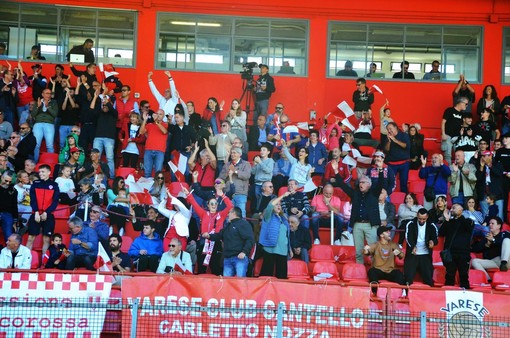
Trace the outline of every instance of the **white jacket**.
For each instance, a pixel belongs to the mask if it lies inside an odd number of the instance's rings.
[[[6,268],[27,269],[31,269],[32,255],[31,250],[21,244],[18,250],[18,254],[16,255],[15,260],[14,267],[11,267],[12,263],[12,253],[10,249],[6,248],[2,249],[0,253],[0,268]]]
[[[167,199],[163,198],[158,207],[158,212],[169,219],[169,224],[165,234],[173,224],[175,227],[178,235],[184,237],[189,237],[189,229],[188,227],[192,214],[181,201],[174,197],[171,198],[171,204],[178,206],[179,212],[172,210],[168,210],[166,207]]]

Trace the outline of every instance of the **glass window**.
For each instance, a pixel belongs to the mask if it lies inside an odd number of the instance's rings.
[[[134,66],[134,60],[136,21],[137,17],[136,12],[130,11],[92,9],[84,8],[44,5],[6,3],[0,6],[0,16],[2,20],[0,27],[0,41],[7,45],[5,56],[14,59],[31,57],[32,46],[36,45],[40,47],[41,55],[46,61],[63,62],[67,53],[73,46],[83,44],[86,39],[91,39],[95,42],[93,49],[96,58],[96,62],[113,63],[117,65]]]
[[[413,73],[414,78],[418,80],[444,80],[457,81],[461,73],[469,80],[475,82],[481,79],[481,57],[482,27],[474,27],[427,25],[405,25],[372,23],[368,24],[331,22],[329,29],[329,45],[328,76],[356,76],[348,68],[344,70],[347,61],[351,61],[353,70],[359,76],[386,78],[413,78],[401,70],[401,62],[406,61],[410,64],[407,71]],[[440,63],[439,72],[431,73],[433,60]],[[377,63],[375,72],[370,71],[371,62]]]
[[[162,68],[170,66],[179,69],[185,69],[205,71],[234,72],[242,71],[245,63],[251,62],[268,64],[271,73],[305,75],[307,70],[306,64],[308,29],[308,22],[304,20],[271,20],[255,18],[208,16],[196,16],[168,13],[159,13],[158,18],[159,39],[157,55],[157,65]]]
[[[510,27],[505,27],[503,33],[503,42],[504,46],[503,47],[504,54],[503,56],[504,63],[503,82],[506,83],[510,83]]]

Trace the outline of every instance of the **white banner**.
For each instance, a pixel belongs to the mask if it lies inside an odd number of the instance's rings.
[[[74,333],[73,338],[83,337],[99,338],[103,327],[106,311],[106,305],[110,295],[112,280],[112,276],[108,276],[92,274],[87,275],[42,273],[0,273],[0,337],[25,337],[66,337],[69,332]]]

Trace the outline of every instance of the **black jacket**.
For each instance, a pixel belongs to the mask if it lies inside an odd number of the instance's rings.
[[[255,126],[251,126],[249,130],[248,139],[249,151],[256,151],[260,150],[260,148],[258,144],[258,140],[260,136],[260,130],[259,128],[256,124]],[[269,128],[265,126],[266,133],[266,137],[269,133]]]
[[[37,142],[35,137],[32,132],[31,132],[26,135],[23,138],[18,144],[17,146],[18,152],[16,156],[16,158],[23,158],[23,161],[27,159],[33,159],[34,157],[34,150]]]
[[[243,219],[237,218],[228,223],[221,229],[219,233],[214,234],[210,234],[210,239],[214,241],[222,240],[223,244],[223,254],[225,258],[228,258],[236,256],[243,251],[247,256],[250,254],[251,250],[255,243],[254,234],[250,223]]]
[[[483,253],[483,259],[492,259],[496,257],[501,256],[502,243],[505,238],[510,238],[510,233],[506,231],[502,231],[494,237],[494,242],[491,243],[489,247],[486,246],[487,240],[484,238],[472,244],[472,251],[478,253]]]
[[[462,214],[459,218],[447,220],[443,224],[439,230],[439,236],[445,236],[444,248],[447,249],[450,247],[451,252],[454,253],[465,254],[469,255],[470,251],[470,245],[472,234],[474,227],[474,222],[470,219],[466,219]]]
[[[78,45],[74,46],[73,47],[66,55],[66,59],[69,63],[70,59],[70,55],[73,54],[77,54],[84,55],[84,62],[87,63],[93,63],[95,62],[95,58],[94,53],[92,49],[86,51],[83,44],[82,45]]]
[[[418,220],[415,216],[415,218],[407,223],[405,236],[407,245],[406,252],[406,256],[412,255],[412,250],[416,247],[418,235]],[[431,239],[434,243],[434,245],[438,245],[438,230],[435,224],[427,220],[425,224],[426,227],[425,232],[425,244],[428,248],[428,244]],[[428,249],[429,253],[430,254],[432,253],[432,249]]]
[[[369,219],[371,226],[380,226],[381,224],[378,202],[379,196],[381,192],[384,181],[384,173],[380,170],[376,187],[372,186],[364,195],[358,188],[354,189],[343,181],[343,179],[338,173],[336,176],[336,182],[335,186],[340,187],[351,199],[352,208],[351,215],[351,225],[360,220],[360,207],[363,198],[365,201],[365,207],[368,211]]]
[[[311,240],[310,231],[306,228],[300,225],[299,225],[295,232],[291,231],[290,232],[289,240],[291,248],[303,248],[310,249],[312,244],[311,245]]]
[[[9,185],[6,189],[0,186],[0,201],[3,201],[0,204],[0,212],[5,212],[10,213],[15,220],[17,220],[18,216],[17,192],[13,185]],[[12,225],[7,225],[10,226]]]
[[[188,125],[184,125],[182,129],[176,125],[168,125],[168,137],[170,140],[169,146],[166,153],[171,153],[174,149],[182,153],[186,153],[186,148],[194,144],[197,140],[197,135],[196,131],[192,127]]]

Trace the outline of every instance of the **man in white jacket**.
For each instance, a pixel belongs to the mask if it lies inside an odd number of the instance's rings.
[[[9,236],[7,241],[6,246],[0,253],[0,268],[5,269],[30,269],[31,265],[32,257],[31,250],[25,246],[21,244],[22,239],[19,234],[13,234]]]
[[[177,104],[180,103],[183,105],[184,113],[184,119],[186,124],[188,124],[189,118],[186,102],[181,99],[175,85],[175,83],[171,74],[170,71],[165,71],[164,73],[168,78],[170,88],[165,89],[163,96],[159,91],[152,80],[153,71],[148,73],[148,80],[150,89],[153,95],[158,102],[159,108],[165,111],[165,117],[163,121],[170,123],[175,124],[174,116],[174,109]]]

